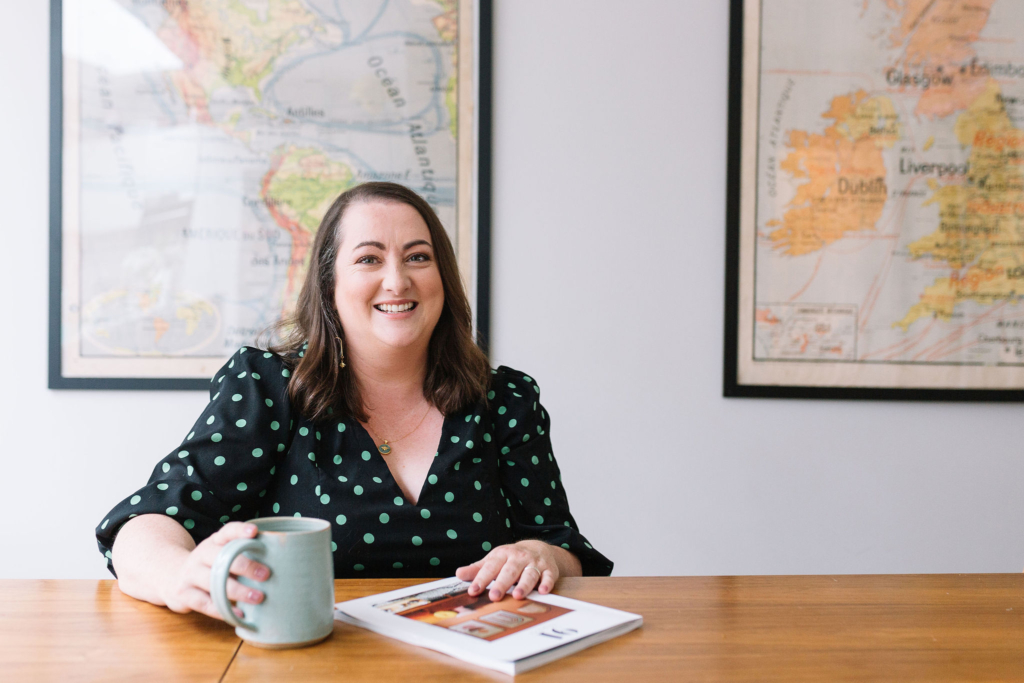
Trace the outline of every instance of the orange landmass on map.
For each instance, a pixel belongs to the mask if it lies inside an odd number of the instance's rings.
[[[788,133],[787,147],[791,150],[779,166],[795,179],[806,179],[798,187],[782,219],[769,221],[766,226],[775,229],[768,235],[773,247],[789,255],[798,256],[818,250],[844,237],[847,233],[875,229],[887,198],[886,173],[882,150],[891,147],[900,137],[899,121],[892,103],[887,97],[869,97],[863,90],[836,97],[823,117],[835,121],[821,135],[794,129]]]
[[[927,76],[929,84],[922,92],[915,110],[916,114],[933,118],[941,118],[967,108],[984,90],[988,75],[976,63],[976,53],[973,46],[988,21],[994,0],[904,0],[896,9],[901,13],[899,23],[890,34],[892,47],[903,48],[903,57],[900,65],[906,74]],[[889,0],[886,5],[893,10],[898,5]]]
[[[971,148],[969,159],[970,171],[965,179],[944,185],[932,180],[929,184],[934,193],[926,203],[939,207],[939,225],[936,231],[907,245],[913,258],[927,258],[946,263],[951,269],[949,276],[936,279],[920,296],[919,300],[895,326],[906,331],[914,321],[925,318],[951,319],[958,304],[968,301],[989,305],[1001,301],[1016,301],[1024,291],[1024,175],[1021,166],[1024,156],[1024,132],[1014,127],[1001,102],[999,85],[990,79],[984,92],[957,120],[955,130],[960,143]]]

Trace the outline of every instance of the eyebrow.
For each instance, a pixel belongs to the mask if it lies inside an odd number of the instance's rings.
[[[383,243],[376,241],[364,241],[357,244],[353,249],[357,249],[368,246],[374,247],[381,250],[387,250]],[[407,243],[403,246],[403,250],[407,250],[414,246],[421,245],[425,245],[432,248],[428,241],[420,239],[421,240],[415,240]]]

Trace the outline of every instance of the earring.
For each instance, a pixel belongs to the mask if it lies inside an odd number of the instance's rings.
[[[339,343],[339,349],[341,360],[339,366],[342,369],[346,367],[344,361],[343,344],[340,337],[336,337]]]

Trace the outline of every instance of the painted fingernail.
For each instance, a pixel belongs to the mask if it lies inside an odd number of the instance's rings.
[[[252,602],[259,602],[262,597],[260,593],[254,590],[250,590],[248,594],[248,599]]]
[[[262,567],[257,567],[254,571],[254,577],[260,580],[266,579],[269,573],[266,568],[261,566]]]

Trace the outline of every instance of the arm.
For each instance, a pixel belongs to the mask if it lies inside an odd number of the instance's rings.
[[[118,587],[124,594],[182,613],[197,611],[218,619],[223,619],[209,595],[211,566],[219,552],[227,542],[236,538],[252,538],[258,533],[254,525],[235,522],[227,524],[219,531],[196,546],[191,536],[182,526],[166,515],[146,514],[132,519],[123,525],[115,541],[112,554],[114,564],[118,569]],[[270,575],[266,566],[241,555],[232,563],[231,572],[233,576],[243,575],[256,581],[265,581]],[[227,593],[229,600],[258,604],[264,597],[262,592],[243,585],[234,578],[229,578]]]

